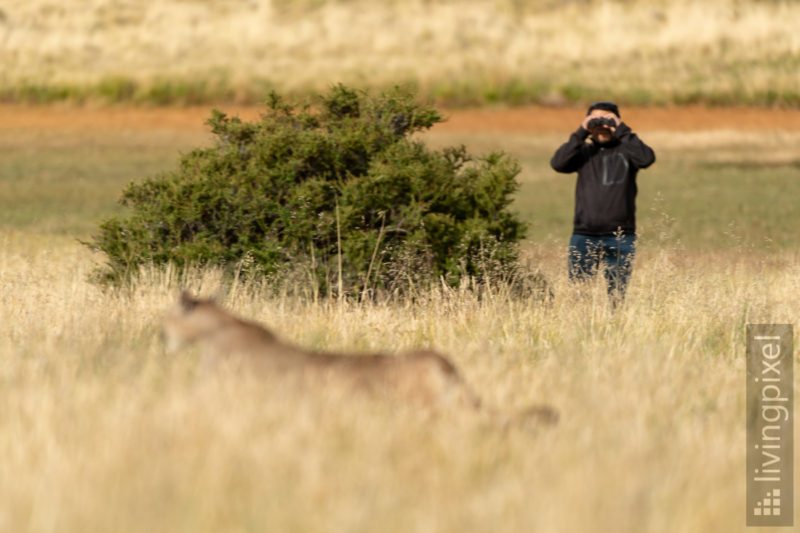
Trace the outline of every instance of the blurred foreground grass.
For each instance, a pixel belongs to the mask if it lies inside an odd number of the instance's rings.
[[[579,289],[566,283],[561,251],[531,250],[532,258],[554,284],[552,304],[435,290],[418,295],[413,303],[363,304],[316,303],[272,295],[257,285],[235,284],[222,302],[239,314],[266,323],[288,340],[319,349],[392,351],[425,345],[448,353],[488,403],[510,410],[545,401],[559,409],[562,419],[557,427],[531,431],[516,427],[502,432],[489,418],[448,411],[431,418],[399,406],[365,402],[322,391],[298,393],[276,380],[259,381],[233,376],[198,373],[196,350],[166,355],[157,335],[160,318],[180,290],[176,277],[147,271],[134,291],[105,293],[85,281],[93,259],[70,239],[4,230],[0,239],[0,387],[0,503],[0,528],[10,531],[389,531],[556,531],[721,532],[744,531],[744,403],[743,328],[747,322],[793,322],[800,293],[797,251],[745,256],[731,252],[642,251],[625,306],[612,313],[600,284]],[[219,274],[207,272],[188,275],[188,287],[207,295],[219,292]]]

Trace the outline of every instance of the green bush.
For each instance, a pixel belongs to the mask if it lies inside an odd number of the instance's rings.
[[[98,277],[113,284],[127,282],[144,265],[223,266],[241,274],[269,277],[272,282],[307,280],[305,286],[324,294],[361,294],[365,291],[404,289],[431,281],[455,286],[465,281],[485,283],[518,275],[518,243],[526,228],[508,208],[517,186],[518,163],[502,152],[472,158],[463,146],[434,151],[412,135],[443,120],[434,108],[417,103],[411,93],[398,89],[374,97],[339,85],[305,105],[290,104],[273,92],[261,120],[250,123],[214,110],[208,122],[216,142],[212,147],[196,149],[183,156],[177,170],[127,185],[120,202],[130,208],[126,216],[106,219],[88,245],[109,258]]]

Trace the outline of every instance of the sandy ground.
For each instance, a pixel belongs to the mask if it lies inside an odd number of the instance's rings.
[[[208,128],[203,123],[210,116],[209,107],[168,108],[84,108],[53,106],[36,107],[11,105],[0,105],[0,130],[22,130],[101,131],[167,129],[204,131]],[[740,129],[750,131],[800,131],[800,109],[716,108],[694,107],[666,108],[623,108],[621,110],[622,119],[639,130],[683,131],[733,130]],[[584,108],[547,108],[526,107],[514,108],[462,110],[444,110],[447,121],[434,127],[437,131],[484,132],[498,131],[552,133],[573,131],[580,123],[584,113]],[[221,110],[248,120],[256,119],[262,108],[221,106]]]

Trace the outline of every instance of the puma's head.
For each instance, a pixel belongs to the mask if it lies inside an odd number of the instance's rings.
[[[164,319],[162,333],[168,351],[172,352],[180,349],[217,330],[226,320],[227,316],[216,304],[213,300],[206,300],[195,298],[189,291],[183,290],[177,303],[169,310]]]

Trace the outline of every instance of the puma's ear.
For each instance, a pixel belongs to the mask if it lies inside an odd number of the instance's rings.
[[[198,301],[188,290],[183,290],[181,293],[179,302],[185,311],[191,311],[197,305]]]

